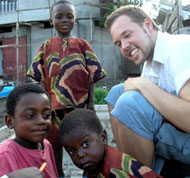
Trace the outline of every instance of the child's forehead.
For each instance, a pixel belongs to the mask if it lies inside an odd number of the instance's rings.
[[[86,130],[82,128],[76,128],[78,129],[74,129],[67,134],[64,134],[63,139],[63,141],[64,145],[71,146],[73,144],[80,144],[87,140],[88,139],[93,140],[98,138],[98,133],[88,130]]]
[[[52,11],[53,12],[63,9],[67,9],[72,11],[75,12],[75,8],[73,4],[67,3],[60,3],[56,4],[53,8]]]
[[[88,136],[92,136],[93,135],[94,136],[99,134],[97,133],[96,132],[84,127],[77,127],[73,129],[68,133],[63,136],[69,137],[73,137],[74,136],[82,138],[84,138]]]
[[[29,101],[33,102],[36,101],[36,98],[39,98],[40,95],[43,95],[43,97],[48,98],[48,96],[44,93],[39,93],[31,92],[27,92],[23,94],[22,94],[17,101],[17,104],[24,101]]]

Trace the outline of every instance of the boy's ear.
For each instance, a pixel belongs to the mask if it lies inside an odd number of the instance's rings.
[[[10,129],[14,128],[13,119],[13,117],[7,114],[6,113],[5,120],[6,124],[9,129]]]
[[[104,144],[108,144],[108,140],[107,133],[105,129],[103,129],[100,134],[100,136],[102,140],[102,141]]]
[[[52,18],[49,18],[49,22],[52,27],[53,25]]]
[[[74,24],[78,23],[77,22],[77,18],[75,18]]]

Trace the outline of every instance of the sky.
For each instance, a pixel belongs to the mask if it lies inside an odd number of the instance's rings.
[[[182,4],[185,6],[189,4],[190,4],[190,1],[188,0],[182,0]]]
[[[144,2],[142,8],[147,12],[148,12],[153,19],[156,19],[157,15],[158,17],[159,7],[159,2],[161,1],[157,0],[144,0]],[[190,4],[190,0],[180,0],[182,1],[182,5],[185,6],[189,4]],[[171,2],[174,0],[169,0],[167,1]]]

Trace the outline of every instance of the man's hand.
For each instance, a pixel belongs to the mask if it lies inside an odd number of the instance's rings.
[[[17,170],[6,175],[10,178],[44,178],[44,177],[36,167],[28,167],[30,168],[25,168]]]
[[[144,85],[148,85],[150,82],[153,83],[148,79],[140,77],[135,77],[133,78],[128,78],[124,83],[124,90],[127,91],[135,90],[139,90],[139,87],[142,87]]]

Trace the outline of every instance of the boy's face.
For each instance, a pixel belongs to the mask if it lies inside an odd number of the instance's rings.
[[[6,116],[6,121],[9,128],[14,128],[16,137],[16,140],[22,145],[26,147],[31,147],[31,145],[35,145],[38,143],[42,142],[43,140],[48,134],[50,130],[51,120],[51,109],[49,100],[46,94],[27,93],[29,94],[27,94],[22,96],[20,100],[18,102],[15,108],[15,112],[14,117],[10,116]]]
[[[53,9],[52,10],[50,22],[53,25],[57,32],[59,37],[65,37],[70,36],[70,33],[75,23],[76,18],[74,6],[70,4],[66,3],[64,4],[59,4],[55,5]]]
[[[77,128],[67,135],[64,135],[63,140],[63,145],[66,150],[70,156],[74,164],[81,169],[88,171],[92,171],[96,169],[100,163],[104,156],[105,144],[107,144],[107,135],[105,131],[104,130],[99,134],[96,133],[88,130],[80,129],[82,128]]]

